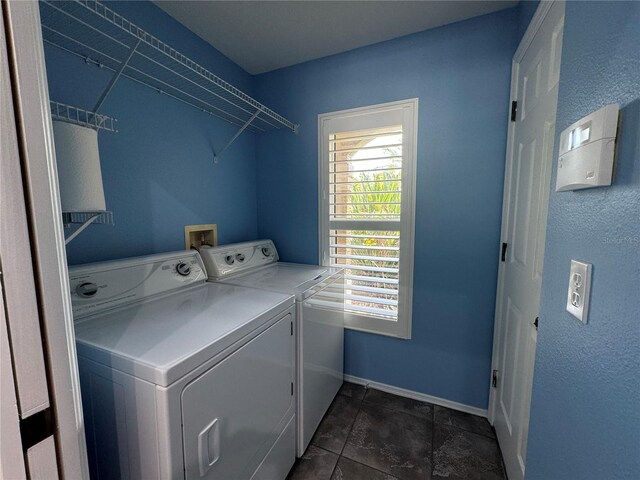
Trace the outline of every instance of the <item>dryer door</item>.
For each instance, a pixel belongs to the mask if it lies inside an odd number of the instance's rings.
[[[294,373],[294,347],[291,323],[294,317],[289,313],[276,323],[186,386],[182,394],[183,437],[186,479],[249,479],[293,415],[295,407],[292,392],[292,384]]]

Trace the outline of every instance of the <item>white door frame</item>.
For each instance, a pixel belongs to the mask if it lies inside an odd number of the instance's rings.
[[[524,56],[543,23],[548,13],[556,0],[548,1],[542,0],[539,5],[514,55],[512,63],[511,88],[509,106],[518,98],[520,92],[518,92],[519,68]],[[499,334],[500,308],[502,304],[505,272],[505,264],[500,261],[498,273],[496,306],[495,310],[492,361],[492,371],[498,368],[499,344]],[[515,123],[509,120],[506,156],[506,163],[504,185],[507,185],[514,159],[514,147]],[[499,249],[508,236],[506,230],[510,213],[509,208],[510,192],[505,188],[503,195],[503,206],[500,242]],[[490,388],[488,416],[489,421],[493,426],[495,418],[497,399],[497,389]]]
[[[4,15],[14,98],[25,194],[28,204],[27,219],[29,223],[33,265],[44,349],[50,400],[55,420],[55,438],[58,468],[62,478],[89,479],[73,322],[58,181],[40,15],[38,1],[2,1],[1,6]]]

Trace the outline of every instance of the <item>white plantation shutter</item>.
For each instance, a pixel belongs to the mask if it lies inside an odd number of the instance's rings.
[[[399,236],[398,225],[401,217],[402,125],[395,125],[390,127],[329,134],[329,264],[345,268],[345,299],[348,311],[360,314],[376,315],[397,322],[398,304],[399,251]],[[350,229],[340,228],[336,221],[353,221]],[[375,220],[375,224],[366,229],[363,221]],[[384,229],[381,221],[389,225]]]
[[[321,257],[324,264],[345,268],[345,301],[348,327],[408,338],[410,334],[413,257],[413,246],[415,146],[415,118],[417,101],[409,101],[324,115],[320,116],[320,231]]]

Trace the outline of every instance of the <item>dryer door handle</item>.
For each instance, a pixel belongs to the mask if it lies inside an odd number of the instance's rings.
[[[198,449],[199,469],[201,477],[205,476],[214,464],[219,460],[220,454],[219,422],[217,417],[198,434]],[[210,452],[213,453],[213,458],[211,458]]]

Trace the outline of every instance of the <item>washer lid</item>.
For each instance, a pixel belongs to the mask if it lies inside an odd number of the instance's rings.
[[[161,386],[168,386],[294,304],[293,296],[230,285],[207,283],[162,297],[88,317],[75,325],[78,354]]]
[[[226,283],[278,292],[295,294],[297,301],[306,298],[325,286],[327,280],[341,273],[343,269],[322,266],[279,262],[248,272],[233,276],[221,281]]]

